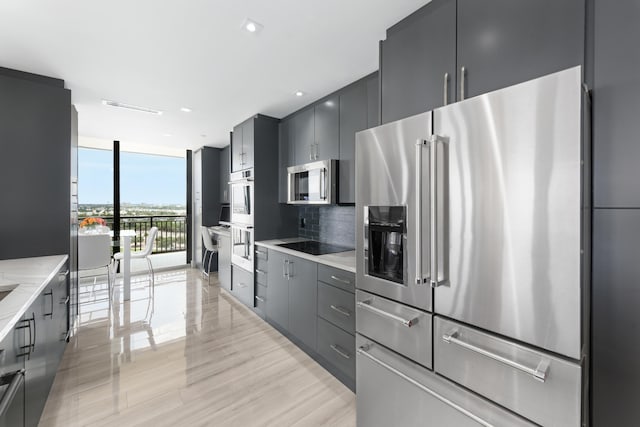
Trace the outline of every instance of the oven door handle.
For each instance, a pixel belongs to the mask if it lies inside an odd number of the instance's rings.
[[[232,181],[228,181],[228,184],[231,185],[241,184],[246,185],[255,183],[254,182],[254,178],[246,178],[244,179]]]
[[[238,224],[232,224],[232,226],[230,227],[246,231],[252,230],[255,227],[251,226],[247,226]]]

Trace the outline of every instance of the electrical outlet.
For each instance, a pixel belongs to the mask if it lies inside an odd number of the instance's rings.
[[[302,217],[301,219],[300,217],[300,228],[305,228],[306,226],[306,218]]]

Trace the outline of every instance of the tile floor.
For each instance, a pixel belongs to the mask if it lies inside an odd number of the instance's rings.
[[[209,281],[196,270],[183,268],[156,274],[156,285],[150,288],[146,276],[133,276],[131,302],[121,302],[121,288],[116,286],[112,304],[104,299],[107,295],[105,282],[83,281],[81,291],[89,292],[81,296],[79,333],[69,342],[40,422],[40,426],[173,426],[355,426],[355,395],[291,342],[219,287],[214,273]]]

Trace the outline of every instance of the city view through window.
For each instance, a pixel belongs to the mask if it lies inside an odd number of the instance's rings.
[[[155,225],[159,230],[154,247],[154,253],[184,251],[186,247],[186,167],[184,158],[134,153],[120,152],[120,226],[122,230],[131,229],[136,231],[136,237],[132,239],[132,250],[141,250],[144,246],[148,230]],[[114,206],[113,201],[113,153],[109,150],[80,148],[78,153],[79,175],[78,191],[79,205],[79,218],[98,217],[105,219],[109,227],[113,229]]]

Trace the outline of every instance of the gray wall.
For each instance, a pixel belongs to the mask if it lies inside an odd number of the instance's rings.
[[[298,212],[298,236],[301,237],[353,248],[355,247],[355,206],[333,206],[311,206],[299,207]],[[305,223],[305,227],[302,227],[303,218]]]

